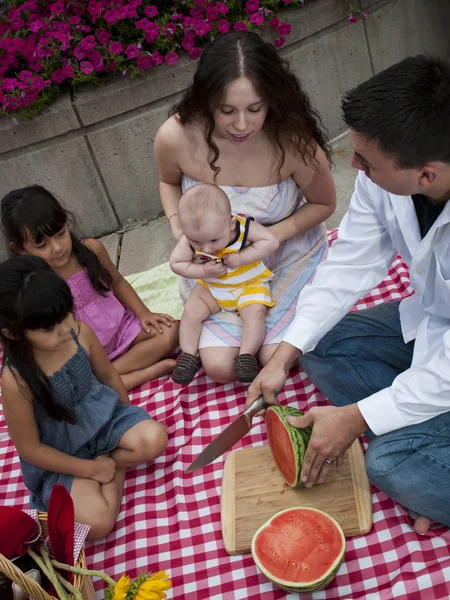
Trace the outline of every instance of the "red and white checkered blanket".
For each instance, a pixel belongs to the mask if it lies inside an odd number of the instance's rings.
[[[298,595],[285,593],[272,585],[257,569],[250,555],[229,557],[223,548],[220,520],[220,492],[224,457],[203,469],[189,475],[184,475],[184,470],[205,446],[243,410],[246,389],[242,384],[214,385],[202,372],[190,386],[181,388],[166,378],[144,385],[132,394],[132,401],[148,410],[155,419],[166,424],[170,437],[166,453],[152,465],[139,467],[128,472],[121,511],[115,528],[105,541],[87,543],[86,554],[89,567],[104,571],[117,580],[124,571],[133,577],[143,572],[165,569],[170,572],[174,587],[167,596],[179,600],[272,600],[284,598],[295,599]],[[450,533],[445,527],[421,537],[413,532],[411,520],[403,508],[373,487],[373,526],[369,535],[349,538],[345,560],[336,578],[326,590],[302,596],[306,599],[340,599],[401,600],[446,599],[450,597]],[[0,419],[0,503],[25,507],[29,498],[22,481],[18,458],[6,430],[4,421]],[[401,260],[396,259],[387,279],[375,290],[358,303],[358,309],[404,297],[410,293],[408,272]],[[299,369],[295,369],[279,399],[303,409],[327,402]],[[267,443],[264,422],[256,422],[252,430],[235,448]],[[97,581],[98,598],[102,598],[102,582]]]

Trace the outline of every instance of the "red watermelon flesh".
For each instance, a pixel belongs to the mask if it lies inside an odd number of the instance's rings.
[[[252,554],[258,568],[272,581],[285,589],[302,592],[320,590],[333,579],[343,559],[345,548],[345,537],[338,523],[327,514],[313,508],[292,508],[281,511],[274,516],[255,533],[252,543]]]

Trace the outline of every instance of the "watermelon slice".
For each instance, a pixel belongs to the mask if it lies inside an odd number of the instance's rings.
[[[294,407],[273,405],[268,408],[266,412],[266,425],[269,442],[275,461],[284,479],[289,486],[294,487],[301,485],[300,475],[304,456],[312,431],[312,427],[308,427],[304,429],[298,429],[291,425],[287,420],[287,416],[303,416],[304,413]]]
[[[299,593],[313,592],[325,588],[335,577],[344,558],[346,543],[344,533],[338,522],[325,512],[310,507],[297,507],[283,510],[277,513],[257,530],[252,539],[251,553],[258,569],[269,579],[284,590]]]

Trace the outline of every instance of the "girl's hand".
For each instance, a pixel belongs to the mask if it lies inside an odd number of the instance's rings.
[[[237,252],[238,253],[233,253],[227,254],[224,256],[223,261],[228,269],[235,269],[242,265],[241,260],[239,253]]]
[[[110,482],[114,477],[117,469],[117,464],[114,459],[107,454],[98,455],[94,460],[90,461],[92,464],[92,470],[90,478],[102,484],[106,484]]]
[[[142,329],[148,333],[151,333],[151,327],[155,328],[159,333],[163,333],[163,330],[161,326],[161,323],[169,327],[175,322],[175,319],[169,315],[160,313],[154,313],[149,310],[145,310],[147,311],[138,315],[140,323]]]

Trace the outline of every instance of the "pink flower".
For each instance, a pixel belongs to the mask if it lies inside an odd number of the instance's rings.
[[[80,69],[83,74],[87,75],[94,71],[94,67],[90,61],[82,61],[80,64]]]
[[[80,17],[76,16],[73,16],[69,18],[69,24],[73,25],[77,25],[79,24],[81,20]]]
[[[247,0],[246,5],[246,10],[248,13],[252,13],[258,10],[259,6],[259,0]]]
[[[189,52],[189,54],[190,58],[195,60],[196,59],[201,55],[202,51],[202,49],[198,47],[193,47]]]
[[[74,71],[71,65],[69,64],[65,66],[63,70],[64,76],[69,79],[73,77],[74,73]]]
[[[286,22],[283,22],[279,25],[278,30],[278,31],[281,36],[285,36],[290,34],[291,32],[291,26],[290,24]]]
[[[148,43],[152,43],[153,42],[158,38],[159,32],[159,25],[155,23],[149,23],[149,25],[145,33],[145,39]]]
[[[110,52],[113,54],[117,55],[123,52],[123,47],[121,43],[119,42],[111,42],[108,47]]]
[[[110,38],[110,34],[107,30],[103,29],[97,29],[96,31],[95,29],[95,34],[100,45],[105,45],[108,43]]]
[[[220,33],[225,33],[229,32],[230,28],[230,24],[228,20],[226,19],[220,19],[217,24],[217,28]]]
[[[193,39],[189,37],[185,36],[186,37],[182,40],[181,45],[185,51],[189,51],[192,49],[193,49],[195,43]]]
[[[280,23],[280,19],[276,17],[274,17],[270,19],[269,23],[269,27],[273,29],[277,29]]]
[[[116,23],[120,18],[120,16],[118,10],[107,10],[104,14],[103,16],[107,23],[107,24],[112,25]]]
[[[347,19],[350,23],[357,23],[357,21],[358,21],[356,17],[351,14]]]
[[[90,35],[85,37],[81,40],[80,45],[86,50],[93,49],[96,45],[96,41],[94,35]]]
[[[86,49],[81,46],[81,44],[80,44],[74,48],[73,52],[73,56],[78,60],[80,60],[84,58],[86,54]]]
[[[284,37],[280,37],[276,39],[274,43],[275,48],[280,48],[284,45],[285,41],[285,39]]]
[[[113,60],[110,60],[108,63],[108,70],[112,72],[114,72],[117,68],[117,62]]]
[[[162,64],[163,60],[163,58],[160,54],[158,50],[155,50],[152,54],[152,60],[154,65],[156,66]]]
[[[248,30],[248,26],[242,21],[239,21],[234,24],[233,29],[236,31],[242,32],[246,32]]]
[[[158,10],[156,6],[151,5],[145,7],[143,12],[147,17],[152,18],[158,15]]]
[[[219,12],[217,8],[218,7],[207,5],[205,11],[205,16],[207,20],[212,21],[216,21],[219,15]]]
[[[129,9],[128,5],[124,6],[123,6],[118,9],[118,12],[120,19],[126,19],[129,15]]]
[[[58,2],[51,4],[49,8],[51,13],[55,14],[59,14],[64,13],[64,9],[65,10],[63,2]]]
[[[149,55],[145,54],[146,55],[142,55],[138,56],[137,60],[137,64],[138,68],[142,71],[147,71],[152,65],[152,59]]]
[[[223,15],[228,13],[228,6],[223,2],[216,2],[216,7],[219,13]]]
[[[51,75],[52,82],[53,81],[57,83],[60,84],[64,81],[65,78],[65,75],[63,69],[59,68],[60,69],[56,69]]]
[[[125,51],[125,53],[130,60],[139,56],[139,49],[136,45],[132,44],[131,44],[129,45],[128,45]]]
[[[103,8],[103,3],[95,0],[91,0],[88,4],[87,9],[88,13],[92,16],[92,21],[94,21],[99,17],[101,16],[104,6]]]
[[[2,84],[2,88],[6,91],[12,91],[16,88],[17,80],[16,78],[4,78]]]
[[[35,90],[38,91],[42,90],[47,85],[43,78],[39,76],[35,76],[30,79],[30,87]]]
[[[210,22],[205,20],[199,20],[195,25],[195,33],[199,36],[204,36],[208,34],[212,29],[212,26]]]
[[[24,20],[21,18],[17,18],[13,20],[11,20],[11,28],[16,31],[20,30],[25,24]]]
[[[165,60],[167,64],[172,65],[177,63],[179,57],[178,56],[175,52],[171,51],[165,55]]]
[[[369,15],[369,13],[365,12],[366,13],[362,13],[362,16],[361,14],[363,20],[366,20]]]
[[[262,14],[258,12],[251,14],[249,18],[250,22],[255,24],[259,26],[260,25],[264,22],[264,18]]]
[[[135,28],[138,29],[146,30],[151,23],[145,18],[144,18],[137,21],[135,23]]]
[[[33,75],[31,71],[27,70],[22,70],[19,74],[19,79],[22,81],[26,81],[30,79]]]
[[[41,19],[37,19],[31,22],[30,22],[28,26],[30,31],[37,33],[39,30],[44,28],[44,24],[42,20]]]

